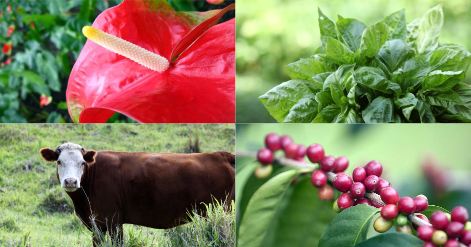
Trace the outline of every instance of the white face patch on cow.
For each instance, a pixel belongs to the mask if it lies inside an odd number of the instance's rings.
[[[69,192],[72,192],[80,188],[81,179],[83,172],[85,164],[86,166],[82,151],[84,149],[79,145],[71,143],[66,143],[58,147],[60,151],[59,158],[58,156],[57,164],[59,179],[62,188]]]

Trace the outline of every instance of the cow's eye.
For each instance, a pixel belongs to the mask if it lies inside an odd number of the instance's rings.
[[[62,165],[62,163],[59,159],[57,162],[58,165]]]
[[[84,162],[82,162],[82,166],[85,166],[87,164]]]

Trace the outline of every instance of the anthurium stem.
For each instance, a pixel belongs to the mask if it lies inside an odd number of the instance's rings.
[[[169,67],[169,63],[167,59],[159,55],[149,51],[141,47],[131,43],[127,41],[102,31],[90,26],[85,26],[82,31],[85,36],[89,39],[101,46],[111,51],[123,56],[136,62],[152,70],[159,72],[163,72]]]

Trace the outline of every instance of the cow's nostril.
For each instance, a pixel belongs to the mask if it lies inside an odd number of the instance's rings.
[[[75,188],[77,184],[77,180],[73,178],[68,178],[66,179],[65,180],[65,186],[67,187],[71,187]]]

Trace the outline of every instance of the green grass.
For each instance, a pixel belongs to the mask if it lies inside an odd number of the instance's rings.
[[[40,148],[47,147],[54,148],[66,141],[79,144],[86,149],[124,151],[166,152],[181,153],[190,151],[189,138],[193,144],[198,136],[201,152],[226,151],[234,153],[235,145],[235,126],[230,124],[192,125],[123,124],[101,125],[51,124],[28,124],[16,125],[0,125],[0,189],[4,192],[0,192],[0,246],[90,246],[92,234],[83,225],[75,215],[72,203],[57,181],[55,164],[44,162],[38,153]],[[205,217],[194,215],[196,221],[170,230],[160,230],[130,225],[124,225],[124,236],[125,246],[178,246],[183,240],[193,246],[234,246],[234,234],[230,234],[235,212],[224,213],[222,207],[210,206],[213,210]],[[208,226],[217,220],[222,228]]]

